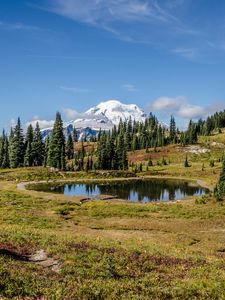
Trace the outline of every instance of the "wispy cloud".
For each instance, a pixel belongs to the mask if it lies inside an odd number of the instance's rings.
[[[139,43],[149,45],[158,51],[164,50],[175,55],[178,55],[186,60],[198,62],[209,62],[210,56],[213,60],[213,52],[223,50],[224,46],[222,42],[218,44],[211,42],[211,46],[208,41],[213,41],[216,36],[222,36],[224,30],[218,27],[218,34],[215,30],[215,26],[208,21],[208,14],[204,12],[199,16],[198,20],[192,18],[201,7],[202,4],[193,0],[84,0],[66,0],[43,0],[45,5],[35,7],[58,15],[76,22],[87,24],[101,29],[109,33],[117,39],[127,43]]]
[[[45,30],[37,26],[28,25],[23,23],[18,22],[14,23],[9,23],[1,22],[0,20],[0,30],[17,31],[38,31]]]
[[[162,97],[158,98],[152,102],[149,106],[149,109],[154,112],[161,112],[167,115],[170,114],[186,119],[193,119],[205,117],[207,114],[207,109],[204,107],[196,105],[194,105],[188,102],[188,101],[185,97],[181,96],[176,96],[178,97]]]
[[[97,25],[104,25],[116,21],[120,21],[124,22],[131,21],[149,21],[149,18],[162,22],[167,22],[175,20],[175,17],[170,14],[164,10],[158,5],[157,1],[131,0],[86,0],[85,3],[81,0],[50,0],[48,10],[49,10],[55,13],[71,19]]]
[[[76,93],[88,93],[93,92],[89,89],[85,89],[77,87],[61,86],[60,85],[60,89],[64,90],[65,91]]]
[[[122,85],[122,88],[129,92],[135,92],[139,91],[135,85],[129,84],[126,84]]]
[[[49,5],[47,5],[44,9],[72,20],[100,27],[105,30],[110,32],[119,38],[129,42],[140,41],[136,36],[134,37],[130,31],[128,34],[118,29],[117,24],[120,23],[127,24],[132,22],[136,24],[149,24],[149,26],[160,25],[164,26],[168,29],[168,25],[174,27],[173,29],[182,32],[182,34],[192,34],[194,30],[184,25],[173,13],[175,9],[180,3],[175,3],[175,1],[173,6],[169,5],[168,6],[169,0],[162,1],[156,0],[85,0],[85,6],[82,0],[48,0]],[[141,38],[142,41],[147,40]]]
[[[185,36],[197,38],[202,35],[202,32],[193,28],[191,23],[186,24],[179,13],[183,6],[187,11],[191,1],[173,0],[171,5],[171,0],[85,0],[85,6],[83,0],[46,0],[48,4],[43,9],[75,21],[97,27],[109,32],[117,38],[125,42],[132,43],[140,43],[152,45],[158,48],[166,46],[168,51],[175,53],[186,59],[192,59],[196,54],[192,47],[174,47],[175,42],[181,37]],[[174,40],[173,44],[169,45]],[[176,50],[172,51],[173,47]],[[182,39],[180,43],[182,46]],[[168,43],[165,42],[167,39]]]
[[[193,48],[175,48],[177,49],[173,49],[172,52],[179,55],[180,56],[190,60],[192,60],[197,57],[198,53],[197,49]]]

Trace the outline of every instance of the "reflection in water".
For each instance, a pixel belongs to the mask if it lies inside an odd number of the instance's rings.
[[[68,196],[75,196],[79,195],[94,198],[100,194],[104,195],[108,195],[117,196],[118,198],[125,199],[132,201],[146,202],[153,201],[167,201],[171,200],[182,199],[187,196],[200,195],[205,194],[207,190],[198,186],[189,185],[189,183],[187,182],[171,180],[154,179],[150,180],[136,180],[123,182],[103,183],[91,183],[55,184],[50,183],[46,184],[37,184],[34,188],[35,190],[58,193],[61,193]]]

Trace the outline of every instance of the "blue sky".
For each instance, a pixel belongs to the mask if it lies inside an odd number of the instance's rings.
[[[163,121],[168,121],[170,114],[174,114],[180,124],[185,124],[189,118],[203,117],[225,107],[225,87],[224,83],[225,73],[225,1],[221,0],[99,0],[1,0],[0,5],[0,98],[1,108],[0,129],[9,127],[19,115],[24,123],[34,119],[42,120],[41,126],[48,126],[48,120],[52,120],[57,110],[63,113],[64,119],[71,118],[71,110],[82,112],[102,101],[113,99],[117,99],[125,103],[136,103],[147,111],[154,111]]]

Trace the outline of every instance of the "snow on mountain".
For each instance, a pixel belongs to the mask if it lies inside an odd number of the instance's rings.
[[[132,120],[140,121],[140,122],[145,120],[147,116],[146,115],[143,110],[140,109],[137,105],[133,104],[124,104],[117,100],[108,100],[110,101],[102,102],[94,107],[89,109],[86,113],[88,115],[93,115],[101,117],[104,116],[110,121],[114,124],[118,125],[121,118],[122,120],[123,121],[127,121],[131,117]]]
[[[74,126],[76,129],[80,140],[85,136],[89,138],[97,135],[100,130],[108,131],[112,129],[114,125],[118,125],[120,120],[124,121],[128,121],[131,116],[132,120],[140,121],[141,122],[145,120],[147,116],[137,105],[133,104],[124,104],[117,100],[108,100],[110,101],[103,102],[85,112],[82,116],[83,117],[64,123],[64,133],[66,137],[70,133],[72,133]],[[44,139],[52,132],[52,128],[42,129],[42,135]]]

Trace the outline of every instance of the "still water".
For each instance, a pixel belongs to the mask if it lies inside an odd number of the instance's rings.
[[[208,192],[208,190],[192,183],[179,180],[147,179],[149,180],[140,180],[122,181],[103,183],[96,183],[91,182],[87,183],[58,183],[38,184],[32,185],[32,189],[38,191],[57,193],[63,194],[67,196],[83,196],[94,199],[101,195],[106,195],[115,196],[121,199],[137,202],[166,201],[181,199],[183,199],[188,196],[193,196],[202,195]]]

